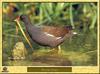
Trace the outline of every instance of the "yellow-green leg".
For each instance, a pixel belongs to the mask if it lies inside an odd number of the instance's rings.
[[[61,46],[59,44],[58,49],[58,54],[62,53],[61,52]]]
[[[61,54],[61,46],[59,45],[58,47],[54,48],[48,52],[55,54]]]

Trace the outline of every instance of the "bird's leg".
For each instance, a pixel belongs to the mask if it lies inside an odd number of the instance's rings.
[[[52,49],[51,52],[53,52],[59,54],[61,53],[61,46],[59,44],[59,46]]]
[[[58,52],[58,47],[54,47],[56,48],[50,48],[52,49],[48,51],[50,55],[51,53],[52,55],[55,54],[59,53]]]
[[[59,44],[58,49],[58,54],[62,53],[61,52],[61,46]]]
[[[55,51],[57,48],[51,48],[51,50],[49,52]]]
[[[49,51],[50,53],[55,54],[61,54],[61,46],[60,45],[54,48],[51,48],[53,49]]]

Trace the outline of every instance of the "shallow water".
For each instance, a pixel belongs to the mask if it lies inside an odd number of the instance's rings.
[[[12,38],[11,40],[6,38],[7,37],[3,38],[6,39],[2,42],[4,43],[3,48],[3,65],[14,66],[21,66],[19,65],[24,66],[68,66],[69,64],[73,66],[93,66],[97,65],[97,39],[96,32],[92,31],[89,32],[85,32],[85,33],[80,32],[79,35],[74,36],[72,39],[68,39],[62,44],[61,45],[62,53],[60,54],[55,53],[51,54],[50,55],[47,51],[51,49],[52,48],[43,47],[36,44],[33,44],[34,50],[38,50],[33,53],[31,49],[29,47],[27,43],[25,43],[26,49],[27,47],[28,53],[27,58],[24,60],[17,60],[13,61],[6,58],[11,57],[12,52],[11,51],[14,45],[17,41],[16,40]],[[51,58],[51,55],[55,55],[53,56]]]

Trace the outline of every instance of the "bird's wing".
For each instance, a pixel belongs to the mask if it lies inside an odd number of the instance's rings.
[[[52,34],[46,33],[48,32],[44,32],[45,35],[56,38],[57,39],[63,38],[61,36],[57,37]]]
[[[61,27],[57,27],[49,26],[43,26],[42,29],[42,31],[49,35],[51,35],[57,37],[64,37],[67,32],[68,34],[68,32],[65,28]]]

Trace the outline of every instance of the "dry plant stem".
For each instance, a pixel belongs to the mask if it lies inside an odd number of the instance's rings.
[[[94,51],[89,51],[82,54],[88,54],[93,52],[97,52],[97,50],[92,50]]]
[[[16,36],[18,33],[18,25],[16,25]]]
[[[28,43],[31,48],[33,49],[33,48],[30,42],[22,28],[18,20],[16,19],[17,20],[13,20],[16,22],[20,29],[24,37]]]

